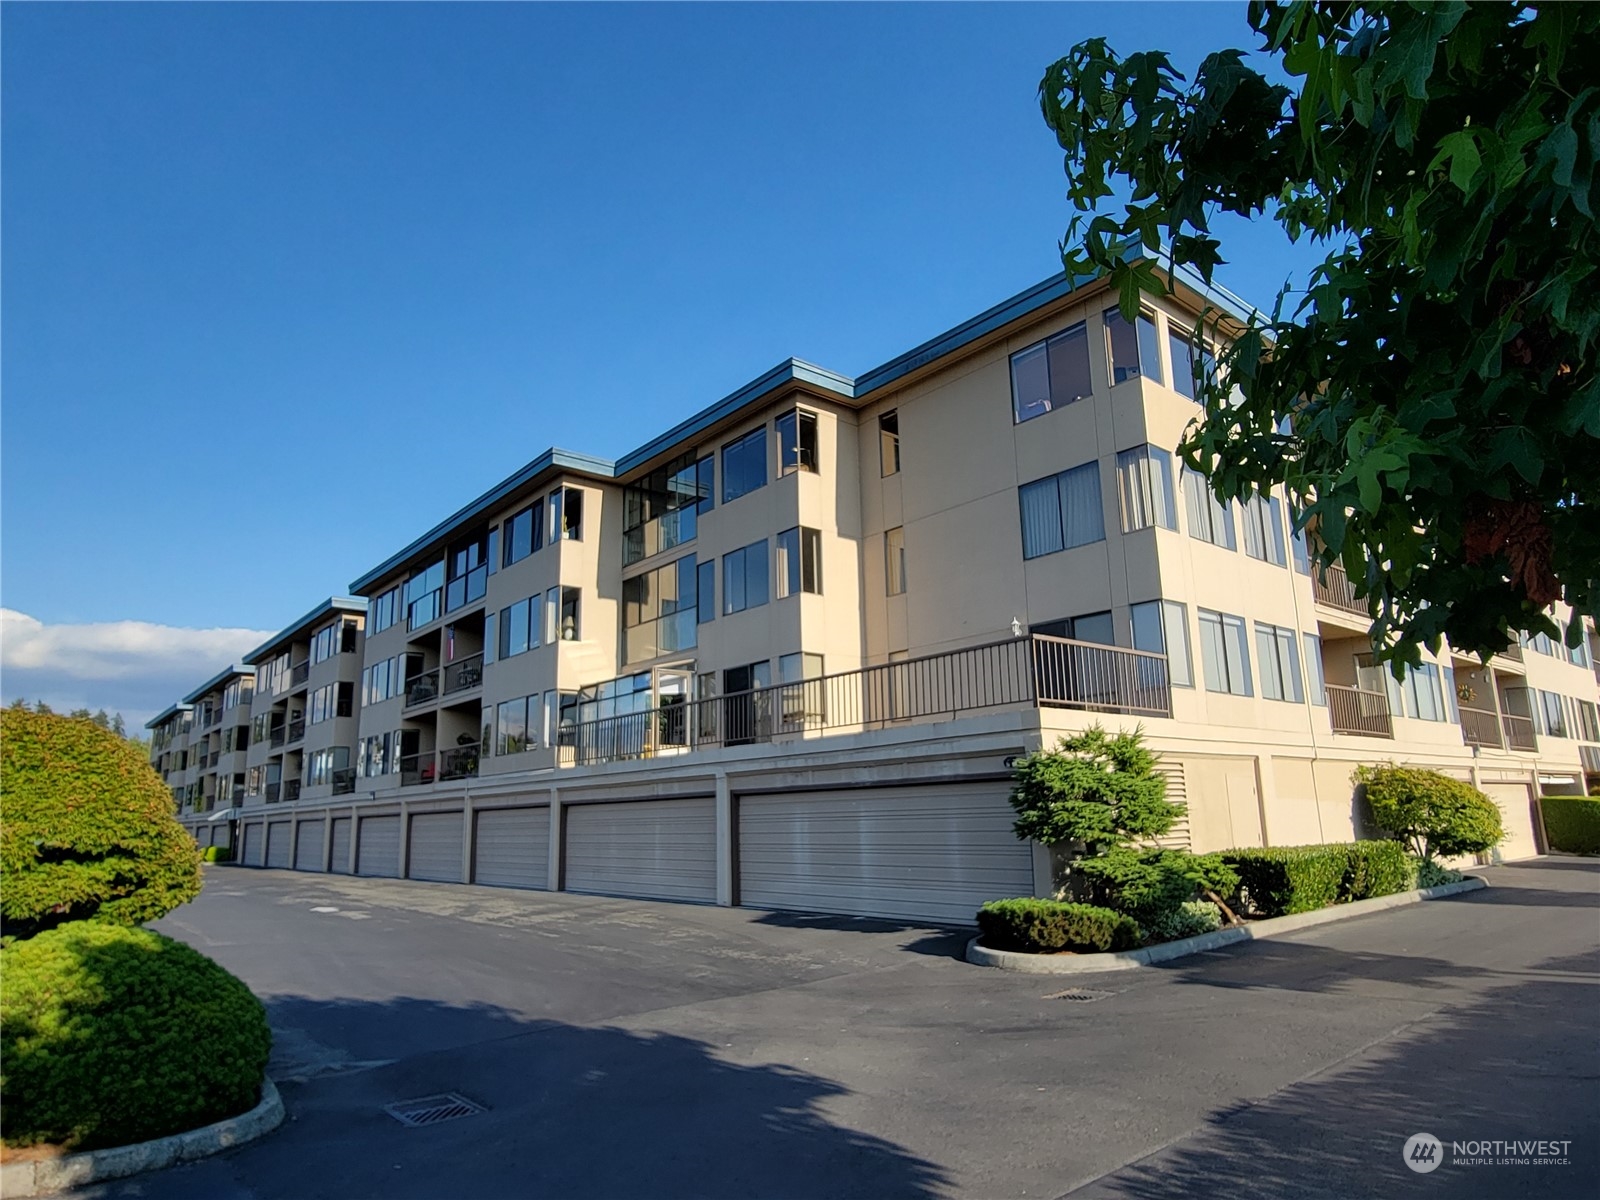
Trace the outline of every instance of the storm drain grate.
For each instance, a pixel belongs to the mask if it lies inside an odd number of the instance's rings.
[[[1091,1003],[1112,997],[1115,993],[1107,991],[1081,988],[1071,988],[1045,996],[1046,999],[1053,999],[1079,1003]]]
[[[484,1107],[456,1093],[448,1093],[393,1103],[384,1107],[386,1113],[407,1127],[420,1127],[479,1114],[486,1111]]]

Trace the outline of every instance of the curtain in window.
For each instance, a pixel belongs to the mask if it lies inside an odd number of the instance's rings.
[[[1022,486],[1019,491],[1021,509],[1024,558],[1031,558],[1063,550],[1059,491],[1056,479],[1050,478]]]
[[[1070,547],[1104,540],[1104,522],[1097,462],[1091,462],[1063,473],[1059,477],[1062,534],[1065,546]]]

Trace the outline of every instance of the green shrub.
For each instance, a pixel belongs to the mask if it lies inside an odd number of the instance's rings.
[[[978,910],[977,919],[983,943],[994,949],[1036,953],[1060,951],[1089,952],[1131,949],[1139,944],[1141,937],[1139,926],[1129,917],[1100,907],[1045,899],[1020,898],[991,901]]]
[[[1462,881],[1466,878],[1461,872],[1441,866],[1432,860],[1426,859],[1411,859],[1415,874],[1414,886],[1418,888],[1429,888]]]
[[[1547,797],[1541,800],[1544,829],[1550,849],[1579,854],[1600,854],[1600,799],[1579,797]]]
[[[228,846],[213,845],[204,848],[201,852],[202,860],[208,863],[226,863],[232,861],[232,851]]]
[[[1452,856],[1486,852],[1505,838],[1500,811],[1488,797],[1469,784],[1431,770],[1390,765],[1358,768],[1351,778],[1362,787],[1375,825],[1405,842],[1420,857]]]
[[[0,793],[4,798],[4,821],[0,825],[0,920],[5,934],[26,938],[44,929],[85,918],[130,925],[160,917],[198,894],[201,885],[198,848],[172,814],[172,797],[143,754],[129,742],[89,721],[8,708],[0,712]]]
[[[71,923],[0,950],[0,1086],[5,1098],[5,1144],[48,1142],[82,1150],[133,1143],[188,1130],[247,1111],[257,1102],[271,1041],[263,1006],[242,982],[196,950],[151,931],[90,921]]]
[[[1325,908],[1337,902],[1349,861],[1343,847],[1338,845],[1258,848],[1226,851],[1221,856],[1240,878],[1239,907],[1257,916],[1273,917]]]
[[[1222,926],[1222,914],[1216,904],[1206,901],[1187,901],[1175,909],[1157,916],[1149,925],[1143,927],[1147,942],[1152,943],[1171,941],[1215,931]]]
[[[1144,928],[1169,917],[1183,905],[1209,890],[1223,897],[1232,894],[1240,883],[1238,877],[1219,855],[1196,855],[1180,850],[1134,850],[1120,846],[1099,857],[1078,862],[1075,867],[1085,879],[1090,902],[1130,916]]]
[[[1048,846],[1082,844],[1089,856],[1136,839],[1158,837],[1168,832],[1184,807],[1165,800],[1165,778],[1156,768],[1158,757],[1144,746],[1141,730],[1110,735],[1097,724],[1080,734],[1059,740],[1055,749],[1023,757],[1014,767],[1015,782],[1010,801],[1018,814],[1015,827],[1018,836]]]
[[[1342,846],[1346,857],[1346,871],[1340,887],[1340,900],[1360,900],[1403,892],[1415,886],[1413,861],[1400,842],[1385,840],[1368,840]]]

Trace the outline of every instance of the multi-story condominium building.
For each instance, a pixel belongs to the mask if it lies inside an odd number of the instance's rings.
[[[233,666],[216,675],[183,699],[188,708],[187,767],[183,781],[183,802],[189,810],[203,814],[226,809],[242,801],[245,781],[245,758],[249,743],[249,718],[254,685],[254,667]]]
[[[189,741],[192,725],[192,706],[188,704],[176,704],[168,707],[146,724],[146,729],[150,731],[151,764],[172,792],[175,805],[182,809],[188,797]]]
[[[961,922],[982,900],[1049,889],[1049,856],[1015,839],[1007,797],[1010,760],[1091,723],[1144,728],[1189,816],[1172,838],[1196,849],[1345,840],[1365,833],[1351,770],[1394,758],[1470,778],[1503,808],[1509,858],[1538,851],[1540,791],[1577,790],[1600,763],[1592,629],[1575,652],[1541,638],[1510,647],[1487,666],[1446,649],[1399,682],[1371,660],[1366,611],[1338,571],[1316,576],[1279,495],[1223,507],[1173,454],[1191,420],[1194,365],[1249,314],[1235,298],[1185,277],[1127,323],[1102,283],[1051,279],[855,380],[792,359],[613,463],[552,449],[353,581],[366,617],[351,718],[323,749],[348,752],[348,772],[312,791],[301,759],[244,784],[242,860],[324,870]],[[265,682],[267,665],[342,602],[331,602],[249,657]],[[253,712],[294,718],[294,695],[260,683]],[[269,783],[293,776],[306,782],[295,801]]]

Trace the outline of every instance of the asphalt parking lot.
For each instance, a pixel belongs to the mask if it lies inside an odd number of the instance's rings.
[[[1592,1196],[1600,1163],[1600,861],[1551,859],[1488,869],[1489,890],[1359,918],[1140,971],[1065,979],[1013,975],[961,962],[962,931],[593,897],[211,867],[204,895],[157,926],[206,951],[247,981],[267,1002],[276,1037],[273,1065],[290,1117],[265,1140],[192,1165],[82,1190],[81,1196],[260,1200],[368,1197],[761,1197]],[[1400,1146],[1422,1130],[1443,1140],[1567,1139],[1568,1165],[1478,1165],[1449,1160],[1427,1175],[1406,1168]],[[480,1115],[407,1129],[384,1112],[386,1104],[455,1091],[485,1107]],[[1058,997],[1068,986],[1098,993],[1085,1000]]]

